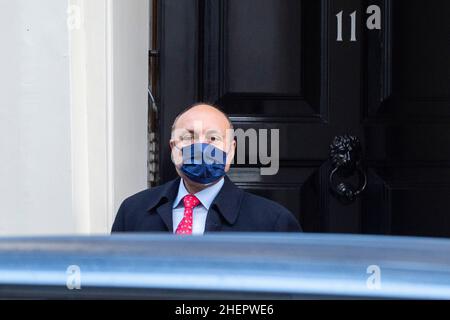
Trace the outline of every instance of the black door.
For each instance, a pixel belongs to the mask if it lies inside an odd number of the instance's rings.
[[[241,187],[279,202],[295,213],[306,231],[439,236],[450,236],[450,2],[446,0],[376,0],[372,1],[350,0],[159,0],[159,120],[160,168],[161,183],[175,177],[168,145],[171,124],[177,114],[188,105],[201,101],[217,104],[230,115],[236,127],[244,129],[280,129],[280,169],[276,176],[261,176],[258,165],[235,166],[229,176]],[[376,11],[365,12],[371,4],[380,7],[381,29],[368,29],[367,20]],[[330,159],[330,144],[335,143],[335,162]],[[371,28],[377,25],[373,20],[369,20]],[[362,149],[359,154],[358,139]]]

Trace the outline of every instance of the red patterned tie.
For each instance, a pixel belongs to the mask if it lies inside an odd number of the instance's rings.
[[[176,230],[176,234],[188,235],[192,234],[193,218],[193,208],[200,204],[200,202],[198,198],[193,195],[187,195],[183,198],[184,208],[184,216],[180,223],[179,224]]]

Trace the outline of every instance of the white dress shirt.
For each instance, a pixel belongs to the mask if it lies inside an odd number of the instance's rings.
[[[207,215],[210,206],[221,189],[224,183],[224,178],[213,185],[195,194],[194,195],[200,200],[200,204],[194,208],[193,213],[193,222],[192,235],[200,235],[204,234]],[[184,205],[182,200],[185,196],[189,194],[185,187],[183,179],[181,179],[180,182],[177,196],[173,204],[173,232],[175,233],[178,226],[184,216]]]

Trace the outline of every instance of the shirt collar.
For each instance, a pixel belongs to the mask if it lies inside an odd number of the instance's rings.
[[[169,231],[173,231],[173,225],[172,220],[173,210],[172,205],[177,195],[181,179],[180,177],[160,186],[152,188],[152,196],[145,199],[146,201],[147,211],[152,214],[159,214],[165,225]],[[227,176],[225,176],[223,185],[219,192],[211,204],[211,210],[215,208],[230,225],[233,225],[236,221],[240,212],[242,203],[245,197],[245,192],[237,187]],[[221,224],[217,216],[213,214],[211,219],[206,225],[205,230],[213,230],[212,223],[216,226]],[[215,210],[211,212],[216,212]]]
[[[199,200],[204,207],[208,210],[210,206],[214,200],[224,184],[224,178],[221,178],[221,180],[211,186],[210,186],[195,194],[194,194]],[[173,208],[176,208],[180,203],[184,196],[188,195],[189,193],[185,187],[183,179],[180,180],[177,197],[173,203]]]

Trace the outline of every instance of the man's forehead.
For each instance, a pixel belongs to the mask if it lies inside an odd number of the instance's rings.
[[[230,126],[228,118],[222,113],[214,108],[207,106],[202,105],[194,108],[186,112],[180,116],[176,121],[175,125],[176,129],[183,129],[191,131],[223,131],[228,130]]]
[[[224,132],[228,127],[221,125],[213,124],[198,120],[194,120],[196,121],[185,121],[181,122],[181,121],[176,124],[176,130],[184,131],[197,132]]]

